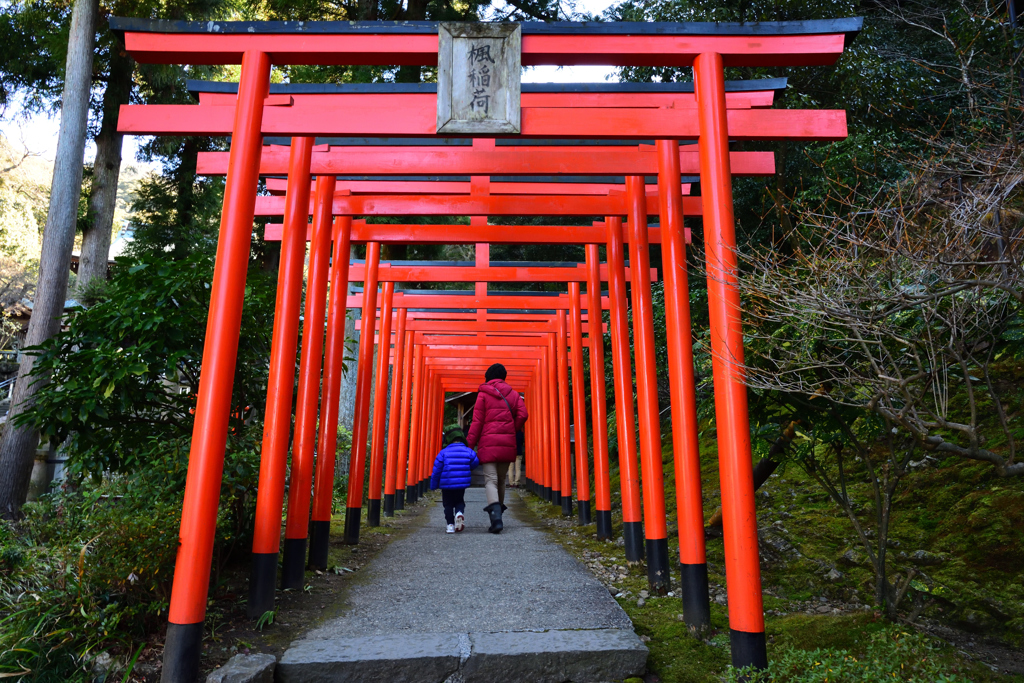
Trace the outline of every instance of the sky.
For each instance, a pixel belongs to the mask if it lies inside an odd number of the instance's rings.
[[[17,100],[11,104],[0,120],[0,132],[17,148],[26,150],[52,161],[55,157],[59,126],[59,114],[38,113],[27,116]],[[615,79],[613,67],[595,66],[584,66],[562,67],[543,66],[524,69],[522,83],[560,82],[604,82]],[[159,170],[159,165],[141,163],[136,160],[137,151],[147,138],[139,136],[126,136],[123,151],[123,164],[132,164],[147,169]],[[598,14],[613,3],[608,0],[575,0],[577,11]],[[95,156],[95,146],[90,139],[86,145],[85,160],[91,163]]]

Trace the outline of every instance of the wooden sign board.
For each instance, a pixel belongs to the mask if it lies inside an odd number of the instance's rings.
[[[517,134],[521,132],[520,118],[521,28],[518,23],[474,23],[440,22],[439,29],[437,123],[437,133],[474,134]]]

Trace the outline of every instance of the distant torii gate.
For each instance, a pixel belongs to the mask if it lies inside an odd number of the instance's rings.
[[[597,107],[523,100],[520,138],[657,139],[659,160],[659,207],[667,239],[666,300],[674,432],[692,417],[680,393],[686,371],[680,331],[685,329],[682,233],[683,199],[680,194],[678,139],[699,139],[699,160],[706,249],[733,661],[737,667],[767,665],[757,545],[736,266],[729,139],[840,139],[846,136],[845,112],[728,108],[723,67],[832,64],[861,25],[859,20],[751,24],[522,24],[522,64],[581,64],[693,66],[695,108]],[[164,22],[112,19],[111,28],[124,32],[128,53],[142,63],[242,64],[237,99],[197,105],[135,105],[122,107],[119,129],[123,133],[231,135],[232,140],[204,356],[164,656],[164,681],[193,681],[197,675],[231,391],[263,135],[304,136],[435,136],[436,95],[429,92],[403,94],[399,109],[394,98],[369,92],[347,102],[269,95],[270,64],[436,64],[438,44],[436,23],[304,22],[296,25],[253,22]],[[646,217],[650,211],[640,175],[630,175],[624,196],[578,197],[560,205],[541,195],[514,197],[409,198],[353,195],[319,203],[320,215],[607,215],[609,249],[621,248],[621,216],[629,216],[631,262],[638,276],[632,286],[644,490],[662,488],[648,272]],[[684,587],[698,584],[706,566],[689,518],[679,528]],[[664,510],[646,509],[649,568],[667,559]],[[683,467],[682,490],[691,491],[696,454],[677,438],[674,453]],[[613,357],[622,355],[625,325],[612,310]],[[437,375],[424,390],[436,408],[443,388]],[[436,445],[438,410],[426,421]],[[624,286],[624,278],[612,271],[611,290]],[[293,210],[306,218],[308,202],[297,202]],[[471,306],[491,305],[475,296]],[[280,435],[281,424],[266,426]],[[419,308],[418,296],[405,302]],[[375,298],[376,284],[366,297]]]

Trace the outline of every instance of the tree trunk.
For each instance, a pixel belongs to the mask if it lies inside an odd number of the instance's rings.
[[[118,40],[111,49],[109,78],[103,101],[103,118],[100,131],[95,139],[97,149],[89,205],[90,225],[84,232],[78,274],[78,288],[83,291],[93,279],[105,280],[107,271],[122,154],[123,134],[117,132],[118,117],[120,105],[128,103],[132,85],[134,62],[124,51]]]
[[[67,289],[71,255],[76,229],[77,212],[83,174],[83,159],[92,71],[95,30],[98,0],[76,0],[70,30],[60,128],[47,219],[43,234],[37,290],[25,342],[25,346],[36,346],[51,338],[59,329]],[[29,378],[34,360],[33,356],[22,356],[6,429],[0,442],[0,514],[10,518],[18,516],[26,497],[38,434],[30,427],[15,427],[13,419],[31,406],[35,395],[49,378]]]
[[[350,354],[346,351],[345,369],[342,379],[339,401],[339,424],[351,431],[353,429],[356,394],[358,358],[358,347],[359,339],[355,323],[355,316],[350,314],[346,317],[345,328],[346,347],[350,343],[354,344],[355,353]],[[356,249],[353,245],[350,254],[351,259],[358,258]],[[353,293],[352,283],[348,290],[349,295]]]

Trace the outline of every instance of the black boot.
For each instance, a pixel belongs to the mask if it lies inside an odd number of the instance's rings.
[[[488,531],[491,533],[497,534],[501,532],[503,528],[502,517],[502,510],[500,504],[496,503],[493,503],[482,509],[489,514],[491,525]]]

